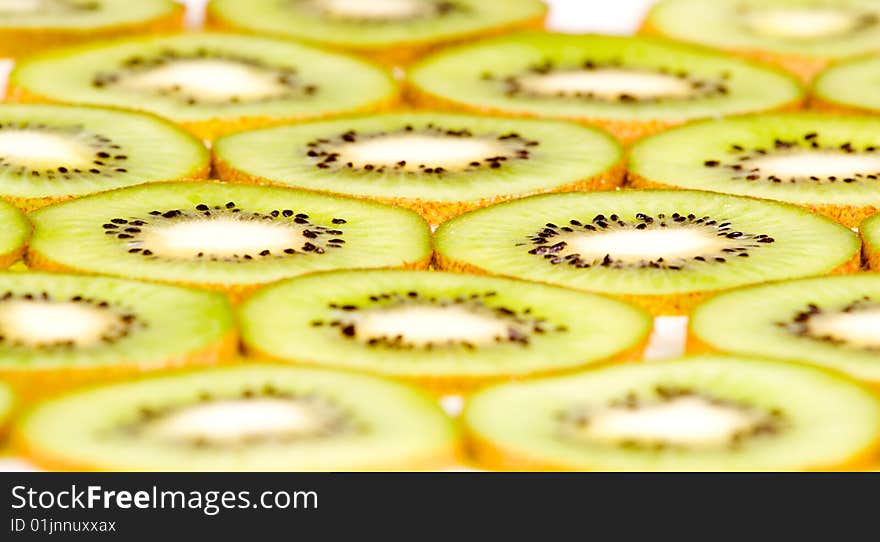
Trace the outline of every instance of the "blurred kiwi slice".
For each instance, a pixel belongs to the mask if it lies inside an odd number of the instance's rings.
[[[213,0],[207,7],[207,25],[212,28],[266,34],[306,41],[340,50],[362,54],[386,64],[404,64],[438,47],[515,29],[542,28],[547,6],[539,0],[297,0],[283,2],[272,0]]]
[[[207,177],[210,171],[210,156],[203,143],[173,124],[151,115],[104,108],[49,105],[4,104],[0,108],[0,196],[24,209],[29,210],[74,197],[146,182]]]
[[[260,285],[309,272],[345,268],[401,267],[426,268],[432,253],[429,227],[415,212],[376,203],[282,188],[212,182],[149,183],[92,196],[40,209],[30,215],[36,229],[28,252],[28,265],[33,268],[107,274],[124,277],[187,284],[225,291],[238,297]]]
[[[820,74],[815,80],[812,88],[811,107],[836,113],[861,113],[880,114],[880,98],[871,89],[880,79],[880,55],[868,55],[838,62]]]
[[[664,0],[654,5],[644,23],[643,31],[685,41],[719,48],[775,64],[798,75],[807,82],[833,61],[866,53],[877,51],[880,38],[880,5],[874,0],[837,0],[833,2],[809,0],[717,0],[710,2],[699,0]]]
[[[840,371],[880,388],[880,275],[860,274],[790,281],[739,289],[712,298],[695,308],[690,320],[690,349],[696,351],[708,349],[745,355],[811,363]]]
[[[794,107],[802,101],[803,91],[793,76],[741,59],[679,43],[654,38],[540,33],[523,33],[488,40],[439,52],[416,64],[408,74],[408,94],[421,107],[448,108],[509,116],[560,118],[601,125],[626,142],[692,119]]]
[[[139,0],[135,2],[128,0],[0,0],[0,56],[5,57],[25,56],[48,49],[82,43],[92,40],[125,37],[135,34],[179,31],[183,27],[184,9],[180,4],[170,0]]]
[[[880,271],[880,214],[877,214],[864,221],[860,227],[860,232],[863,242],[864,260],[870,270]]]
[[[81,384],[134,376],[148,371],[228,361],[237,351],[237,334],[229,302],[222,294],[114,278],[26,272],[22,273],[0,273],[0,379],[18,390],[22,398],[30,400]]]
[[[380,108],[396,101],[397,87],[390,74],[359,60],[284,40],[228,34],[192,33],[178,35],[141,38],[82,46],[37,56],[17,65],[10,77],[10,100],[15,101],[61,102],[115,106],[155,113],[179,123],[205,140],[227,132],[286,121],[298,121]]]
[[[471,397],[463,418],[478,461],[491,468],[518,470],[672,471],[788,471],[850,469],[868,467],[880,442],[880,400],[866,388],[833,372],[802,365],[740,357],[701,356],[654,363],[608,367],[574,375],[491,387]]]
[[[254,354],[276,360],[335,368],[359,370],[416,382],[440,392],[463,391],[491,381],[550,373],[639,356],[652,328],[652,317],[637,309],[612,299],[551,286],[507,279],[449,273],[445,272],[392,271],[346,271],[314,274],[270,286],[251,296],[241,308],[240,319],[246,348]]]
[[[405,114],[385,114],[262,129],[229,135],[216,141],[213,147],[215,169],[223,180],[278,184],[379,200],[416,210],[432,223],[439,223],[452,216],[499,201],[541,192],[615,188],[623,183],[622,148],[611,136],[596,129],[565,122],[498,118],[434,113],[409,113]]]
[[[629,152],[629,182],[634,187],[696,189],[773,199],[803,206],[831,217],[850,227],[857,227],[862,220],[880,209],[880,120],[867,116],[843,116],[806,112],[752,115],[694,123],[645,138],[634,145]]]
[[[366,375],[270,365],[249,364],[244,366],[202,370],[101,387],[66,395],[39,405],[25,417],[16,436],[22,450],[41,467],[63,470],[140,471],[286,471],[403,470],[443,467],[457,458],[457,430],[431,397],[404,385]]]
[[[15,263],[21,258],[25,251],[32,229],[31,223],[22,211],[10,204],[0,199],[0,268],[6,268]]]
[[[534,196],[468,213],[442,224],[434,236],[438,266],[443,269],[481,272],[545,282],[629,299],[657,314],[681,314],[712,292],[753,283],[857,270],[859,262],[859,239],[852,231],[827,219],[796,207],[768,201],[695,191],[631,190],[618,192],[571,193]]]

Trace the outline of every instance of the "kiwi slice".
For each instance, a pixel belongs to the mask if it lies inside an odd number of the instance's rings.
[[[214,0],[207,6],[207,25],[212,28],[268,34],[306,41],[340,50],[368,55],[372,59],[390,65],[407,63],[438,47],[515,29],[542,28],[547,9],[546,4],[537,0],[290,0]]]
[[[860,232],[863,243],[863,260],[869,269],[880,271],[880,212],[864,221],[860,227]]]
[[[624,297],[659,315],[685,313],[693,304],[711,292],[757,282],[857,270],[859,263],[859,240],[852,231],[829,220],[796,207],[768,201],[695,191],[634,190],[617,192],[574,193],[541,195],[501,204],[462,215],[442,225],[436,233],[437,262],[441,268],[511,276]]]
[[[0,199],[0,269],[4,269],[17,262],[25,252],[26,245],[31,234],[31,224],[25,215],[16,207]]]
[[[629,182],[636,187],[690,188],[773,199],[800,205],[829,216],[850,227],[857,227],[862,220],[880,209],[880,120],[864,116],[839,116],[805,112],[794,113],[754,115],[694,123],[646,138],[633,146],[629,155]]]
[[[39,405],[24,418],[17,435],[20,446],[33,462],[50,469],[132,471],[302,471],[399,470],[445,466],[457,456],[457,435],[454,426],[432,398],[410,387],[370,376],[322,370],[251,364],[243,366],[203,370],[106,386],[64,396]]]
[[[49,105],[0,105],[0,196],[27,210],[81,195],[152,181],[207,177],[210,172],[210,155],[200,141],[174,125],[151,115],[102,108]]]
[[[390,75],[362,61],[282,40],[226,34],[194,33],[180,35],[142,38],[83,46],[37,56],[17,65],[10,76],[9,98],[13,101],[60,102],[109,105],[152,112],[175,121],[205,140],[227,132],[286,121],[298,121],[384,107],[396,100],[397,87]]]
[[[854,275],[790,281],[735,290],[715,297],[698,306],[691,315],[689,345],[692,351],[711,350],[816,364],[840,371],[880,388],[880,275],[860,274]]]
[[[439,52],[416,64],[408,75],[409,90],[413,101],[423,107],[451,108],[510,116],[531,116],[560,118],[598,124],[626,141],[693,119],[798,106],[802,99],[802,88],[793,77],[744,60],[685,45],[652,38],[538,33],[523,33]]]
[[[615,300],[561,288],[515,280],[434,272],[402,271],[345,271],[315,274],[270,286],[253,295],[241,308],[240,317],[246,349],[263,357],[284,361],[366,371],[416,381],[441,392],[461,391],[494,380],[563,371],[611,360],[628,359],[640,354],[653,326],[648,314]]]
[[[184,8],[171,0],[84,0],[0,0],[0,56],[7,57],[27,56],[42,50],[81,43],[92,40],[115,38],[139,33],[179,31],[183,27]]]
[[[611,367],[568,376],[492,387],[471,397],[463,417],[478,460],[489,467],[514,470],[527,469],[625,471],[784,471],[850,469],[868,466],[880,442],[880,400],[869,390],[833,372],[802,365],[740,357],[701,356],[654,363]]]
[[[822,73],[816,78],[812,89],[811,104],[812,108],[839,113],[863,113],[880,114],[880,98],[872,90],[872,86],[880,77],[880,55],[869,55],[837,63]]]
[[[134,375],[147,371],[182,366],[214,363],[229,360],[237,350],[237,335],[229,301],[221,294],[170,286],[112,278],[40,273],[8,273],[0,273],[0,379],[17,388],[23,397],[31,399],[79,384]]]
[[[342,268],[398,267],[425,268],[432,254],[430,232],[425,222],[414,212],[381,204],[282,188],[212,182],[152,183],[100,194],[40,209],[30,215],[36,229],[28,252],[28,265],[34,268],[104,274],[192,285],[225,291],[237,297],[262,284],[309,272]]]
[[[775,64],[799,76],[808,82],[832,61],[878,50],[880,35],[880,7],[875,0],[836,0],[832,2],[811,0],[716,0],[709,2],[702,0],[663,0],[653,7],[644,23],[643,31],[689,42],[716,47]]]
[[[418,211],[430,222],[439,223],[462,212],[504,200],[540,192],[614,188],[623,184],[622,149],[612,137],[598,130],[566,122],[490,118],[477,116],[425,113],[421,114],[387,114],[289,126],[275,127],[229,135],[216,141],[213,147],[215,168],[219,177],[226,180],[290,185],[318,191],[333,192],[392,203]]]

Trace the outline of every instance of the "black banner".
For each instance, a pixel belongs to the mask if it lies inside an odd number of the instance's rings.
[[[1,504],[5,518],[0,527],[0,540],[184,540],[249,540],[259,536],[272,540],[341,540],[350,536],[418,539],[444,536],[454,540],[473,540],[476,529],[519,539],[527,535],[542,540],[580,539],[627,540],[637,535],[663,540],[727,538],[737,534],[758,541],[779,530],[788,538],[803,531],[815,536],[825,531],[836,540],[848,540],[876,531],[878,474],[825,474],[803,475],[761,474],[505,474],[476,473],[390,474],[175,474],[3,473]]]

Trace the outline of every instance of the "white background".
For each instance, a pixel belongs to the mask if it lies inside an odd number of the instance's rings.
[[[553,30],[576,33],[588,33],[627,34],[632,33],[637,29],[646,10],[654,2],[650,0],[544,0],[551,6],[550,25]],[[656,359],[674,356],[682,353],[684,342],[686,318],[663,317],[657,319],[654,335],[646,356],[651,359]],[[198,28],[203,18],[203,11],[206,0],[187,0],[179,2],[188,7],[187,20],[190,28]],[[0,458],[0,470],[29,470],[33,468],[25,461],[12,457]],[[444,407],[453,414],[461,408],[461,398],[450,397],[443,400]],[[11,62],[6,62],[6,66],[0,66],[0,80],[5,88],[5,73],[11,66]]]

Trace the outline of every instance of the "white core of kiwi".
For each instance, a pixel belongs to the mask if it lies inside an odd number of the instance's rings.
[[[872,154],[856,153],[828,150],[819,151],[805,149],[796,151],[772,153],[752,158],[742,163],[745,169],[759,168],[762,174],[766,176],[773,175],[780,178],[811,177],[828,177],[833,176],[842,177],[851,177],[857,174],[868,175],[877,173],[880,169],[880,157]]]
[[[814,337],[827,337],[844,342],[851,346],[880,348],[880,307],[871,309],[846,312],[826,312],[811,316],[807,322],[807,333]]]
[[[509,149],[495,139],[472,137],[466,138],[442,135],[395,134],[362,139],[333,147],[331,151],[341,154],[337,161],[341,163],[351,162],[354,168],[362,168],[367,165],[393,167],[398,170],[411,171],[418,171],[424,168],[442,167],[451,170],[467,168],[472,162],[482,162],[485,158],[509,155]]]
[[[426,2],[422,0],[315,0],[321,9],[334,15],[342,17],[362,19],[391,20],[398,19],[402,20],[409,19],[424,13],[426,6]]]
[[[579,232],[560,234],[554,241],[565,241],[566,248],[557,253],[558,257],[573,254],[579,254],[583,260],[601,259],[608,255],[615,260],[625,262],[653,261],[659,258],[670,259],[679,258],[686,259],[719,251],[728,246],[707,230],[683,227],[678,228],[625,229],[585,233]]]
[[[302,436],[320,433],[326,424],[322,413],[305,402],[278,398],[256,398],[252,399],[233,399],[194,404],[177,410],[148,423],[144,434],[161,440],[174,441],[200,441],[216,444],[228,444],[246,441],[250,439],[277,436]]]
[[[154,225],[144,229],[137,246],[148,249],[155,255],[171,259],[193,259],[200,253],[219,257],[248,254],[265,249],[278,254],[291,247],[299,247],[310,240],[303,235],[304,229],[293,224],[268,221],[244,220],[229,216],[213,216],[215,217],[173,221],[160,225]]]
[[[577,429],[576,437],[586,440],[613,443],[625,441],[644,442],[660,442],[677,445],[712,447],[727,445],[736,434],[751,427],[759,420],[756,414],[730,405],[717,404],[699,396],[686,396],[652,404],[647,404],[636,407],[618,406],[606,408],[591,415],[588,424]]]
[[[746,24],[753,33],[769,37],[803,39],[829,37],[845,35],[858,25],[858,21],[854,13],[832,7],[798,8],[783,8],[759,10],[748,14],[744,17]]]
[[[144,71],[128,74],[120,81],[120,85],[131,89],[155,91],[181,91],[198,98],[213,101],[226,101],[234,99],[247,100],[267,99],[281,96],[289,92],[289,88],[278,81],[277,73],[255,69],[237,62],[220,59],[184,59],[175,61]]]
[[[119,325],[119,321],[112,312],[96,308],[82,303],[35,300],[22,300],[5,301],[0,306],[0,332],[6,341],[18,342],[32,346],[69,342],[79,346],[86,346],[97,343],[115,327]]]
[[[450,342],[465,342],[476,345],[494,343],[497,338],[507,337],[509,324],[498,318],[492,317],[490,313],[480,314],[459,306],[419,305],[410,305],[393,308],[365,311],[357,317],[357,334],[368,339],[372,337],[393,337],[401,336],[406,343],[422,346],[429,344],[442,344]]]
[[[551,96],[567,96],[588,95],[609,99],[616,99],[623,94],[638,99],[677,97],[685,97],[693,94],[693,86],[687,81],[671,75],[618,68],[599,68],[587,70],[577,70],[527,74],[519,78],[521,88],[533,94]]]
[[[66,166],[70,168],[85,167],[92,167],[93,153],[72,138],[57,134],[47,133],[36,130],[2,130],[0,134],[0,157],[5,161],[34,168],[54,168],[60,166]]]

